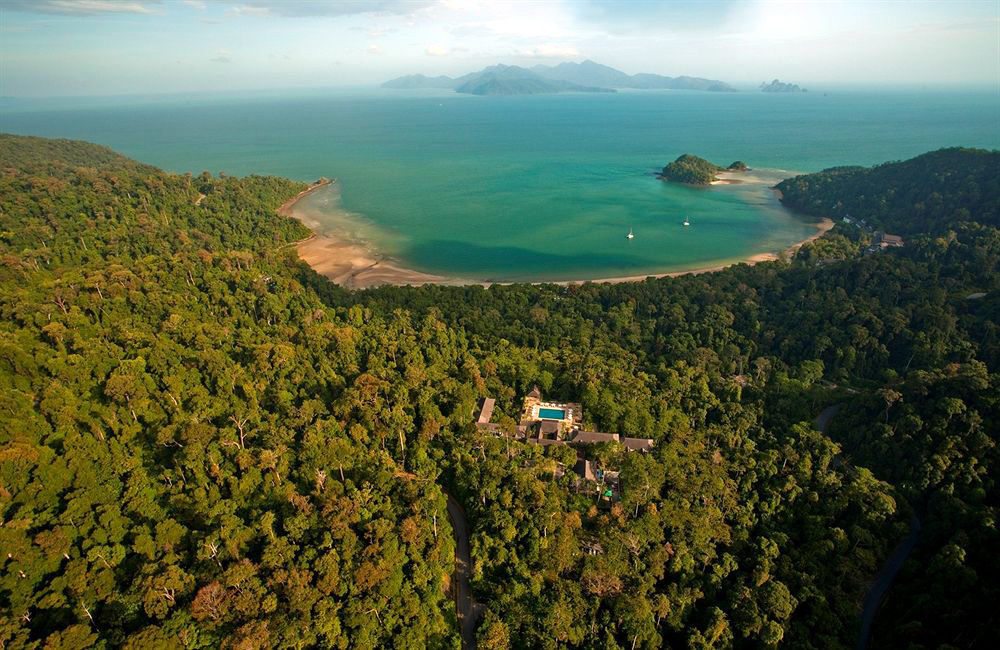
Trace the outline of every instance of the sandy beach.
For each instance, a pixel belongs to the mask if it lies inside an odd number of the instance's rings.
[[[369,246],[343,238],[314,233],[312,236],[295,244],[299,257],[317,272],[337,284],[350,289],[360,289],[383,285],[418,285],[427,284],[460,285],[477,284],[477,282],[441,276],[408,269],[389,257],[378,253]],[[300,200],[312,193],[337,181],[327,179],[320,179],[279,207],[277,214],[297,219],[312,230],[316,228],[316,222],[301,210],[296,208]]]
[[[747,182],[744,177],[747,172],[720,172],[716,174],[716,180],[710,182],[710,185],[720,185],[739,184]]]
[[[432,284],[459,286],[471,285],[512,284],[505,282],[497,283],[448,277],[408,269],[397,260],[379,253],[363,243],[355,242],[329,235],[315,234],[296,244],[298,256],[317,272],[337,284],[349,289],[362,289],[384,285],[398,286]],[[597,279],[542,282],[562,285],[581,284],[586,282],[611,283],[642,281],[648,278],[657,278],[714,272],[739,264],[755,264],[792,256],[803,245],[820,237],[833,227],[834,222],[827,217],[816,223],[816,232],[806,239],[791,246],[781,254],[762,253],[739,259],[714,263],[704,267],[679,271]],[[312,229],[316,227],[312,219],[296,208],[296,204],[305,196],[336,181],[322,179],[282,205],[277,212],[283,216],[298,219]],[[742,182],[735,179],[720,179],[727,182]]]
[[[383,285],[411,285],[434,284],[457,285],[480,284],[476,282],[435,275],[408,269],[388,258],[380,256],[363,245],[339,240],[328,236],[316,235],[298,244],[297,249],[300,258],[308,264],[318,273],[326,277],[335,283],[350,289],[360,289]]]

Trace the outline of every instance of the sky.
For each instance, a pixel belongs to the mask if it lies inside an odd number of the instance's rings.
[[[747,85],[776,78],[813,87],[824,84],[977,85],[1000,89],[1000,0],[698,0],[121,0],[0,0],[0,97],[86,96],[370,85],[407,73],[460,75],[498,62],[525,66],[591,59],[626,71],[698,76]]]

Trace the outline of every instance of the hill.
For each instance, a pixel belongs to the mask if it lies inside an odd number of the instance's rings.
[[[734,92],[734,88],[720,81],[687,76],[671,77],[647,73],[629,75],[616,69],[588,60],[579,63],[567,62],[552,66],[537,65],[531,69],[546,78],[588,85],[593,85],[621,89],[665,89]]]
[[[481,95],[509,95],[548,94],[568,92],[616,92],[611,89],[592,86],[586,86],[570,82],[546,79],[529,70],[515,66],[496,65],[485,69],[469,78],[460,78],[454,88],[459,93]]]
[[[417,74],[397,78],[383,83],[381,87],[397,89],[434,88],[452,88],[459,92],[475,94],[530,94],[568,92],[610,92],[614,89],[674,89],[679,90],[734,91],[732,87],[720,81],[687,76],[673,77],[644,73],[629,75],[616,69],[588,60],[578,63],[562,63],[555,66],[538,65],[528,69],[515,66],[496,65],[455,78],[445,76],[429,77]]]
[[[717,173],[725,171],[745,171],[749,168],[743,161],[736,161],[726,168],[719,166],[704,159],[690,154],[683,154],[674,161],[665,166],[659,175],[663,180],[693,185],[708,185],[717,179]]]
[[[429,77],[420,74],[401,77],[383,83],[381,87],[393,89],[452,88],[456,93],[479,95],[515,95],[548,94],[571,92],[615,92],[612,89],[544,78],[533,71],[517,66],[495,65],[455,78],[445,76]]]
[[[776,186],[786,206],[806,214],[863,220],[875,228],[901,234],[942,232],[969,221],[1000,227],[1000,202],[995,201],[1000,192],[1000,152],[963,148],[950,148],[927,153],[906,161],[886,163],[869,168],[840,167],[784,180]]]
[[[777,79],[775,79],[769,83],[765,82],[761,83],[760,88],[761,91],[767,93],[790,93],[807,92],[805,89],[795,84],[782,82]]]
[[[414,74],[401,77],[388,81],[382,84],[383,88],[398,89],[437,88],[442,89],[453,88],[456,84],[456,80],[447,76],[428,77],[421,74]]]

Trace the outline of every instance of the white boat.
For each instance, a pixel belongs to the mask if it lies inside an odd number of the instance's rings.
[[[689,226],[690,224],[689,220],[686,216],[683,223],[683,226]]]
[[[629,241],[630,240],[634,239],[634,234],[632,229],[630,226],[630,229],[626,237]]]

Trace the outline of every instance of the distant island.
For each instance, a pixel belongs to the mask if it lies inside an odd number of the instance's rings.
[[[433,77],[417,74],[400,77],[383,83],[382,87],[392,89],[452,89],[457,93],[483,95],[504,95],[547,94],[569,92],[614,92],[618,89],[649,89],[697,90],[717,92],[734,92],[733,88],[721,81],[687,76],[671,77],[647,73],[631,75],[610,67],[588,60],[580,63],[567,62],[554,66],[537,65],[531,68],[498,64],[458,77],[439,76]]]
[[[764,82],[760,84],[760,91],[768,93],[790,93],[807,92],[807,89],[801,87],[793,83],[782,82],[777,79],[773,79],[770,83]]]
[[[749,168],[744,161],[735,161],[727,167],[722,167],[697,156],[689,154],[684,154],[664,167],[659,176],[664,180],[692,185],[709,185],[718,181],[717,174],[721,172],[746,172]]]

